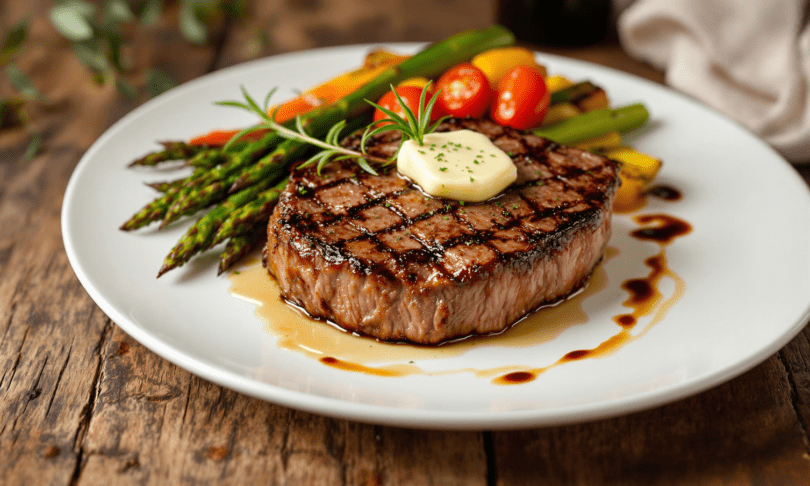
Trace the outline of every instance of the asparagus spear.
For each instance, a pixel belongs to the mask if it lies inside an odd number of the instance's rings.
[[[239,234],[231,238],[226,245],[226,248],[220,256],[218,271],[218,275],[220,275],[238,261],[250,252],[253,247],[264,240],[266,236],[265,225],[260,224],[245,233]]]
[[[120,228],[121,230],[128,231],[143,227],[153,222],[158,221],[163,219],[170,207],[196,187],[200,187],[209,183],[210,171],[204,171],[197,173],[197,172],[186,178],[170,183],[171,187],[168,187],[164,194],[147,204],[126,221]]]
[[[276,167],[282,164],[287,164],[293,159],[303,156],[308,149],[308,145],[296,140],[287,139],[279,145],[273,153],[256,164],[243,171],[227,192],[232,193],[244,188],[255,183],[270,174],[275,173]],[[347,131],[350,133],[355,130],[366,126],[372,119],[365,117],[355,117],[348,124],[338,131],[338,135]]]
[[[207,171],[213,168],[217,165],[226,161],[227,157],[219,150],[207,150],[198,153],[187,160],[185,164],[196,168],[191,176],[186,177],[169,181],[165,181],[148,183],[146,185],[160,192],[164,193],[173,187],[184,185],[193,178],[200,177]]]
[[[307,151],[308,147],[292,140],[285,140],[270,154],[254,165],[248,168],[240,174],[228,189],[229,194],[235,192],[256,183],[271,174],[275,174],[279,169],[287,166],[293,161],[302,156]]]
[[[224,161],[224,155],[220,149],[208,148],[199,152],[193,156],[187,159],[186,165],[201,169],[210,169]],[[240,152],[246,148],[246,144],[238,147],[234,147],[236,152]]]
[[[119,229],[126,231],[134,230],[145,226],[152,222],[157,221],[162,219],[168,209],[173,203],[183,187],[179,185],[169,189],[165,194],[147,204],[125,222]]]
[[[186,165],[194,167],[196,169],[192,176],[168,181],[146,183],[146,185],[164,194],[170,190],[184,185],[194,177],[200,177],[205,170],[212,168],[226,159],[220,150],[204,149],[189,157],[186,161]],[[146,156],[157,156],[158,152],[154,152]],[[134,161],[131,165],[136,163]]]
[[[232,213],[223,223],[220,227],[210,245],[213,246],[227,239],[249,232],[251,228],[267,220],[272,212],[278,200],[280,195],[287,183],[288,178],[285,178],[275,186],[259,194],[256,198]]]
[[[231,155],[225,162],[213,167],[208,171],[204,172],[202,176],[203,184],[208,184],[223,180],[228,176],[237,172],[251,165],[264,156],[282,139],[274,133],[268,133],[260,140],[254,143],[249,144],[239,151]],[[220,152],[220,155],[226,155],[231,152],[224,153]]]
[[[174,202],[165,215],[160,227],[163,227],[185,215],[194,213],[224,198],[227,194],[232,193],[268,178],[274,181],[278,179],[287,166],[303,154],[308,147],[290,140],[285,140],[275,150],[258,161],[255,165],[247,167],[245,171],[233,173],[224,179],[212,182],[208,185],[192,188]],[[244,180],[247,175],[253,176],[249,184],[244,184],[240,187],[236,187],[240,180]]]
[[[177,180],[148,183],[146,185],[156,190],[157,191],[165,194],[166,193],[173,188],[178,188],[186,182],[187,178],[175,179]]]
[[[200,199],[198,192],[217,183],[210,172],[205,171],[200,173],[195,173],[186,178],[168,182],[156,184],[156,190],[165,190],[164,194],[146,205],[122,225],[120,229],[126,231],[134,230],[145,226],[153,222],[165,220],[161,227],[178,218],[173,216],[170,220],[166,221],[167,214],[171,211],[177,212],[177,208],[183,207],[181,216],[203,208],[214,201],[208,199],[205,205],[192,205]],[[223,190],[220,194],[223,198],[227,191]],[[235,180],[237,176],[232,176],[231,183]],[[187,204],[191,196],[193,203]],[[221,183],[214,188],[221,188]]]
[[[147,204],[119,228],[126,231],[137,229],[156,221],[164,219],[170,208],[183,202],[199,188],[207,186],[223,179],[253,162],[254,158],[263,153],[267,150],[267,142],[276,141],[282,138],[268,134],[261,141],[247,145],[239,152],[234,154],[219,152],[217,157],[226,161],[210,169],[197,172],[168,188],[164,195]]]
[[[644,124],[650,115],[643,104],[638,103],[614,109],[603,109],[587,112],[551,125],[538,128],[533,130],[535,134],[549,139],[561,144],[570,144],[600,136],[613,131],[624,132],[637,128]]]
[[[495,25],[485,29],[465,31],[433,44],[399,64],[388,68],[362,87],[334,103],[312,111],[302,116],[302,124],[313,136],[322,137],[331,126],[343,119],[352,118],[373,109],[365,100],[377,100],[389,90],[391,85],[395,85],[408,78],[419,76],[432,79],[458,63],[469,60],[475,55],[487,49],[511,46],[515,41],[514,35],[502,26]]]
[[[417,76],[434,77],[457,63],[468,60],[481,51],[492,48],[508,46],[514,44],[514,36],[502,26],[494,26],[486,29],[462,32],[430,46],[395,67],[387,69],[360,89],[331,104],[301,116],[301,122],[306,131],[316,137],[324,136],[334,124],[346,118],[352,118],[372,110],[366,99],[377,100],[393,85],[407,78]],[[186,262],[197,252],[206,247],[213,237],[213,233],[230,213],[251,200],[268,187],[267,179],[260,179],[255,185],[246,187],[228,197],[225,201],[199,220],[180,241],[165,260],[158,276]],[[199,178],[208,184],[223,180],[222,174],[212,174],[207,172]],[[165,208],[188,196],[189,192],[174,195],[175,199],[168,203]],[[265,141],[267,150],[271,150],[278,140]],[[209,171],[216,173],[221,166]]]
[[[199,219],[183,236],[165,259],[157,275],[159,277],[168,271],[183,265],[197,253],[209,247],[215,233],[227,217],[234,211],[252,200],[273,182],[267,180],[244,189],[230,196],[208,213]]]
[[[227,193],[227,185],[230,180],[224,181],[217,181],[210,184],[194,188],[189,188],[182,197],[177,198],[167,210],[163,216],[160,226],[160,229],[177,220],[183,216],[192,214],[208,206],[221,200]]]
[[[130,163],[129,166],[154,166],[162,162],[174,160],[183,160],[193,156],[204,149],[205,147],[188,145],[184,142],[174,141],[166,141],[160,143],[164,146],[164,150],[150,153]]]

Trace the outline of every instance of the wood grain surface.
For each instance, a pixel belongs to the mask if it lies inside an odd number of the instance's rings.
[[[98,309],[80,285],[68,263],[61,240],[60,211],[65,186],[80,157],[103,131],[145,99],[127,101],[111,86],[97,86],[47,19],[51,1],[0,2],[0,33],[22,18],[31,19],[31,33],[17,63],[47,97],[47,102],[30,106],[31,127],[46,135],[42,153],[30,161],[23,158],[28,138],[25,129],[0,130],[0,485],[220,484],[425,485],[783,485],[810,484],[810,330],[806,329],[778,353],[744,375],[695,397],[629,416],[569,426],[501,432],[455,432],[414,430],[361,424],[304,413],[250,398],[200,379],[154,355],[124,333]],[[127,79],[141,89],[151,66],[163,69],[179,82],[258,57],[321,46],[382,41],[435,41],[462,29],[487,26],[493,22],[493,3],[482,0],[373,2],[357,0],[253,1],[245,18],[217,24],[207,45],[192,45],[178,33],[175,3],[156,25],[128,30],[125,52],[133,64]],[[660,82],[662,74],[627,57],[614,40],[592,47],[550,51],[618,68]],[[12,90],[3,77],[0,95],[7,96]],[[804,179],[810,182],[810,169],[800,169]]]

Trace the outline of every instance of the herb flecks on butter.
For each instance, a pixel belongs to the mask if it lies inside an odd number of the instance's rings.
[[[460,130],[446,133],[431,133],[424,136],[424,145],[420,146],[415,140],[409,140],[403,143],[399,151],[397,162],[397,170],[418,184],[427,193],[437,197],[473,202],[484,201],[496,195],[516,180],[517,170],[510,157],[491,142],[485,135],[469,130]],[[435,149],[442,149],[441,153],[436,153]],[[423,147],[428,148],[427,154]]]

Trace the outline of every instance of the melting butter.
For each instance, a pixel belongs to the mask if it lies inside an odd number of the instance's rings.
[[[510,157],[496,146],[483,134],[469,130],[461,130],[445,133],[432,133],[424,136],[424,146],[413,140],[404,141],[398,155],[397,170],[417,183],[424,191],[433,196],[471,202],[484,201],[496,195],[516,180],[517,170]]]

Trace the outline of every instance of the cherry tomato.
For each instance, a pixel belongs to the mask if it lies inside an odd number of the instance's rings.
[[[461,63],[447,70],[437,81],[436,89],[439,93],[436,105],[443,114],[459,117],[467,117],[480,118],[486,113],[492,100],[493,93],[488,80],[483,71],[469,63]]]
[[[417,86],[407,85],[394,88],[406,106],[412,110],[415,115],[418,115],[419,102],[422,90],[422,88]],[[397,100],[393,91],[390,91],[381,97],[377,104],[392,111],[405,118],[405,111]],[[379,109],[375,109],[373,119],[375,122],[389,117]],[[431,120],[438,120],[437,111],[434,104],[434,109],[431,114]],[[425,105],[429,102],[433,94],[430,88],[426,96]]]
[[[550,95],[541,72],[532,66],[526,65],[519,65],[507,72],[499,82],[495,100],[492,104],[490,115],[493,120],[502,125],[520,129],[528,129],[540,125],[548,110],[550,102]]]

